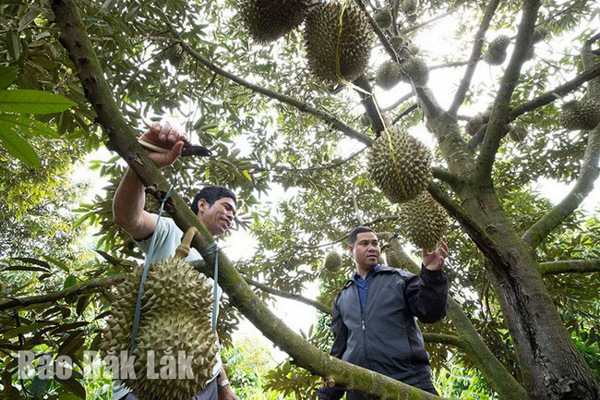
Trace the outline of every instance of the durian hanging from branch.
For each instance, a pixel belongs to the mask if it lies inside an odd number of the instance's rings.
[[[448,216],[444,208],[435,201],[427,191],[423,191],[419,196],[410,201],[400,204],[398,208],[398,213],[401,232],[405,238],[406,238],[418,248],[422,248],[432,252],[439,244],[442,237],[446,234],[449,225]]]
[[[319,80],[327,84],[338,84],[344,82],[350,82],[362,75],[368,65],[374,33],[366,17],[360,8],[354,3],[339,3],[333,2],[320,5],[312,10],[306,18],[304,26],[304,39],[306,55],[310,72]]]
[[[245,27],[250,36],[256,41],[260,43],[266,43],[274,41],[280,38],[290,32],[301,24],[311,8],[318,2],[315,0],[239,0],[238,5],[238,9]]]
[[[212,287],[182,258],[177,256],[156,263],[150,266],[141,301],[141,315],[135,349],[129,349],[138,291],[142,277],[142,268],[137,268],[126,277],[125,281],[115,286],[116,294],[107,326],[103,333],[103,341],[101,348],[105,355],[119,355],[124,351],[135,357],[134,370],[136,376],[120,376],[123,383],[137,394],[139,400],[165,398],[177,400],[186,400],[192,398],[213,376],[213,368],[218,360],[219,347],[217,338],[211,327],[211,316],[213,304]],[[172,355],[176,362],[181,355],[191,360],[190,371],[182,371],[175,367],[176,376],[162,374],[159,378],[154,379],[148,368],[159,368],[158,361]],[[150,357],[153,357],[157,365],[152,364]]]
[[[487,63],[491,65],[501,65],[505,60],[507,56],[507,49],[510,43],[511,39],[506,35],[500,35],[489,43],[488,48],[486,52],[483,57],[483,60]]]
[[[432,178],[432,161],[433,157],[429,149],[422,143],[410,135],[402,127],[394,126],[382,132],[380,136],[373,144],[369,150],[369,171],[375,183],[392,203],[401,203],[415,198],[426,189]]]
[[[584,99],[580,101],[575,100],[564,103],[559,118],[559,124],[567,130],[590,130],[595,128],[600,122],[600,101],[588,99]]]

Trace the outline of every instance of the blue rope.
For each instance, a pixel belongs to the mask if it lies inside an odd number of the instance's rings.
[[[136,338],[138,333],[141,314],[141,307],[142,297],[144,293],[144,288],[154,251],[156,238],[156,228],[152,235],[150,247],[144,263],[144,268],[138,291],[136,303],[132,333],[130,340],[129,349],[130,353],[134,351],[136,347]],[[157,222],[157,228],[164,208],[164,205],[170,196],[174,188],[173,184],[161,201]]]
[[[206,255],[215,254],[215,258],[213,278],[214,282],[213,289],[213,294],[214,300],[212,314],[212,327],[213,333],[216,333],[217,320],[218,314],[218,272],[219,248],[218,244],[215,242],[209,244],[208,248],[213,247],[216,249]]]

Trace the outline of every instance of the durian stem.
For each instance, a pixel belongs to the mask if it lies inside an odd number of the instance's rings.
[[[176,256],[184,260],[188,255],[190,250],[191,242],[193,238],[197,232],[197,228],[192,225],[186,232],[182,239],[181,243],[176,250]]]

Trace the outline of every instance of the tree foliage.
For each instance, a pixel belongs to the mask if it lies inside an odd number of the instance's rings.
[[[192,140],[212,149],[216,156],[209,159],[185,159],[162,173],[184,199],[204,184],[223,184],[235,189],[241,200],[237,225],[255,237],[256,244],[235,266],[241,275],[298,298],[310,282],[321,282],[320,302],[327,307],[353,268],[344,246],[347,232],[357,224],[367,224],[383,235],[387,257],[400,245],[413,256],[404,254],[406,269],[419,257],[400,235],[395,205],[387,202],[369,176],[366,147],[382,132],[382,123],[400,125],[434,149],[436,169],[430,191],[453,218],[449,239],[451,252],[446,269],[451,281],[451,296],[459,305],[445,321],[422,327],[440,384],[447,372],[461,379],[445,384],[450,396],[458,395],[468,376],[483,376],[481,393],[526,393],[533,398],[566,398],[575,392],[593,399],[593,373],[599,377],[598,270],[600,262],[599,219],[578,210],[598,176],[600,130],[569,132],[560,127],[557,119],[562,101],[599,96],[598,37],[592,23],[599,13],[592,1],[463,2],[421,1],[414,14],[397,14],[398,26],[382,35],[398,33],[417,46],[430,69],[429,90],[401,83],[388,92],[372,88],[370,83],[378,66],[394,54],[388,43],[377,41],[366,74],[352,84],[326,88],[309,74],[300,29],[273,43],[257,44],[247,35],[233,0],[194,2],[171,0],[165,3],[109,2],[76,2],[111,93],[130,127],[143,130],[143,119],[179,118]],[[98,389],[84,380],[18,380],[14,352],[33,349],[38,356],[68,354],[81,361],[82,349],[97,349],[100,329],[110,303],[110,287],[142,257],[130,238],[112,224],[111,199],[124,169],[117,156],[93,166],[111,181],[106,194],[78,207],[78,215],[72,215],[80,188],[71,188],[67,176],[75,162],[102,143],[122,156],[134,150],[121,148],[118,138],[127,132],[111,132],[88,82],[79,80],[83,62],[69,57],[60,23],[47,1],[4,2],[0,7],[0,88],[8,92],[34,90],[61,95],[75,105],[67,110],[40,114],[1,112],[0,127],[9,122],[39,156],[41,167],[26,166],[7,145],[0,149],[0,184],[5,202],[0,206],[0,251],[4,299],[0,301],[2,387],[7,398],[80,396]],[[293,359],[271,370],[266,388],[304,396],[321,383],[314,368],[297,362]],[[499,67],[478,62],[486,44],[501,33],[511,37],[507,60]],[[232,290],[221,318],[222,338],[227,344],[239,318],[235,306],[252,320]],[[555,206],[533,188],[544,179],[569,184],[562,204]],[[77,239],[86,225],[99,229],[97,257],[84,254]],[[571,358],[577,370],[572,388],[561,384],[566,366],[559,364],[565,353],[582,355]],[[332,274],[321,267],[327,251],[344,253],[341,271]],[[577,260],[590,266],[585,273],[544,273],[544,266],[552,262],[569,272]],[[467,121],[488,109],[485,126],[471,137],[464,131]],[[522,142],[510,141],[503,127],[512,122],[528,133]],[[323,318],[309,341],[327,352]],[[357,1],[369,15],[391,3]],[[530,42],[534,26],[548,30],[549,36],[539,44]],[[487,364],[476,357],[478,342],[499,364]],[[551,325],[556,340],[543,339],[543,328]],[[254,290],[263,301],[273,295],[263,288]],[[150,195],[146,207],[155,211],[158,202]],[[541,385],[545,373],[551,376],[549,384]],[[36,128],[55,133],[34,135]],[[532,59],[524,57],[532,47],[535,52]],[[273,341],[293,340],[283,334]],[[360,386],[360,379],[343,383]],[[537,353],[526,343],[536,343]]]

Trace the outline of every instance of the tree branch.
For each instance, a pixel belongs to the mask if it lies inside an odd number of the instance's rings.
[[[516,39],[516,44],[508,65],[502,78],[487,128],[483,144],[477,162],[475,180],[486,186],[492,186],[492,169],[496,154],[502,137],[505,132],[505,127],[509,120],[509,104],[520,74],[521,67],[532,44],[531,38],[534,29],[541,0],[524,0],[521,20]]]
[[[46,294],[12,299],[6,301],[0,302],[0,311],[16,308],[22,308],[30,305],[46,303],[53,303],[68,296],[78,296],[83,294],[94,293],[117,284],[123,281],[126,275],[121,274],[103,278],[97,278],[78,283],[65,289]]]
[[[384,124],[380,110],[373,93],[373,90],[366,76],[363,74],[353,82],[357,86],[363,90],[356,90],[359,96],[369,118],[372,123],[371,126],[373,130],[378,133],[384,130]]]
[[[294,98],[293,97],[270,90],[249,82],[217,66],[190,46],[187,42],[184,41],[174,27],[167,21],[165,21],[175,39],[190,56],[215,73],[253,91],[292,106],[302,111],[315,116],[324,121],[333,128],[340,131],[346,135],[363,143],[369,145],[373,142],[373,139],[356,130],[343,122],[334,116],[307,103]]]
[[[445,169],[437,167],[433,167],[435,168],[432,168],[433,173],[433,177],[438,179],[447,183],[451,186],[455,186],[464,182],[461,178]]]
[[[451,116],[456,116],[458,110],[464,101],[476,68],[481,56],[485,35],[490,25],[491,20],[495,13],[499,3],[499,0],[493,0],[487,3],[486,9],[478,30],[476,34],[470,58],[468,62],[465,74],[460,83],[452,103],[448,111]]]
[[[578,76],[562,85],[512,109],[510,113],[510,120],[513,120],[525,113],[533,110],[557,100],[557,95],[561,97],[578,88],[584,83],[600,76],[600,63],[586,70]]]
[[[400,395],[433,399],[437,397],[383,375],[347,363],[331,357],[310,344],[278,319],[250,288],[222,251],[218,251],[220,285],[229,296],[231,303],[268,338],[294,359],[297,364],[313,373],[335,381],[351,388],[386,398],[396,398]],[[146,186],[154,184],[159,190],[166,191],[170,185],[137,142],[135,133],[126,123],[111,94],[110,88],[104,77],[97,57],[87,36],[81,16],[73,0],[51,0],[52,8],[61,32],[60,40],[74,64],[88,99],[92,104],[97,113],[99,122],[108,134],[113,145]],[[214,265],[217,255],[214,250],[214,239],[196,217],[182,198],[175,191],[164,205],[179,228],[185,231],[193,225],[198,231],[191,245],[200,252],[208,267]],[[212,276],[212,268],[204,267],[203,272],[208,276]]]
[[[401,30],[400,34],[406,35],[406,34],[419,29],[432,23],[448,16],[455,12],[458,9],[456,8],[448,10],[445,14],[441,14],[421,23],[413,25],[411,27]]]
[[[592,130],[588,132],[588,142],[582,162],[581,169],[577,180],[573,188],[567,196],[558,204],[527,230],[522,237],[525,242],[529,244],[532,248],[536,248],[550,232],[560,225],[574,210],[576,210],[593,189],[594,183],[600,174],[600,169],[598,165],[600,158],[600,124]],[[599,67],[600,64],[592,65],[590,58],[585,58],[586,46],[583,51],[585,61],[584,65],[590,69]],[[600,82],[600,77],[597,77],[589,82],[591,91],[593,91],[594,85]],[[595,87],[600,89],[600,85]]]
[[[539,264],[539,268],[542,275],[550,275],[566,273],[587,273],[600,272],[600,259],[595,259],[591,260],[571,260],[563,261],[543,262]]]
[[[323,312],[331,315],[332,311],[331,307],[328,307],[317,301],[309,299],[305,297],[300,295],[287,292],[277,289],[271,287],[249,278],[244,277],[245,281],[261,290],[274,295],[294,300],[311,306]]]

